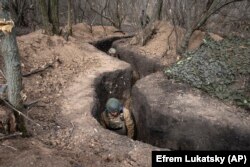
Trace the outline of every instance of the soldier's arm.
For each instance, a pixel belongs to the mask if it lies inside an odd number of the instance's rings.
[[[135,129],[134,129],[135,127],[133,119],[131,113],[128,109],[124,108],[124,119],[127,130],[127,136],[133,139],[134,137],[134,133]]]

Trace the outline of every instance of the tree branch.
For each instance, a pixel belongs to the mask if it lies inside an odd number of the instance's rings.
[[[20,132],[18,132],[13,134],[2,136],[4,137],[0,137],[0,140],[4,140],[7,139],[18,136],[22,136],[22,133]],[[4,146],[6,146],[5,144]]]
[[[231,1],[230,1],[226,3],[221,5],[216,9],[216,6],[221,2],[217,1],[219,2],[218,4],[214,6],[214,9],[212,9],[212,5],[211,4],[209,9],[210,10],[208,10],[206,15],[201,20],[197,25],[196,29],[199,29],[212,15],[219,11],[224,7],[232,3],[242,1],[244,0],[233,0]]]
[[[226,6],[232,3],[237,2],[244,1],[242,0],[233,0],[231,1],[226,3],[222,5],[213,12],[210,16],[214,14],[219,11],[219,10],[225,6]]]
[[[112,19],[104,15],[92,7],[91,2],[90,4],[89,0],[87,0],[87,2],[89,5],[91,10],[98,14],[100,16],[106,19],[107,20],[115,27],[116,24],[115,23]]]
[[[31,122],[36,125],[40,127],[41,127],[41,125],[37,123],[24,114],[13,106],[7,101],[3,99],[1,100],[3,100],[5,104],[18,113],[18,114],[23,116],[23,117]]]
[[[26,77],[27,77],[33,74],[35,74],[43,71],[47,69],[48,68],[52,68],[54,63],[56,62],[60,62],[60,60],[59,59],[55,59],[53,62],[45,64],[43,67],[36,69],[27,73],[28,74],[24,74],[21,76]]]

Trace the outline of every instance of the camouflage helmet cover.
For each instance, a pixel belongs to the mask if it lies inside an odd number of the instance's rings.
[[[116,54],[116,49],[114,48],[110,48],[108,51],[109,54]]]
[[[118,99],[114,98],[110,98],[110,100],[109,98],[106,104],[106,111],[109,112],[121,112],[122,108],[122,104],[121,103]]]

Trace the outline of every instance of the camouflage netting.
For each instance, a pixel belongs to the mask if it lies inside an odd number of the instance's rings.
[[[242,39],[234,37],[222,40],[217,42],[208,37],[206,37],[203,42],[202,46],[198,49],[192,52],[185,53],[185,58],[181,60],[170,68],[166,69],[165,73],[172,78],[176,79],[189,84],[195,87],[203,90],[211,95],[220,98],[218,99],[234,101],[238,105],[250,110],[250,39]]]

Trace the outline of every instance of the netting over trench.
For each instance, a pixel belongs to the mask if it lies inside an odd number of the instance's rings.
[[[220,99],[233,101],[238,105],[250,110],[250,39],[243,39],[235,37],[228,38],[221,41],[215,41],[208,37],[203,40],[201,47],[194,51],[185,53],[185,57],[171,67],[166,69],[165,73],[170,77],[181,81],[189,84],[195,87],[203,90],[211,95],[219,98]]]

